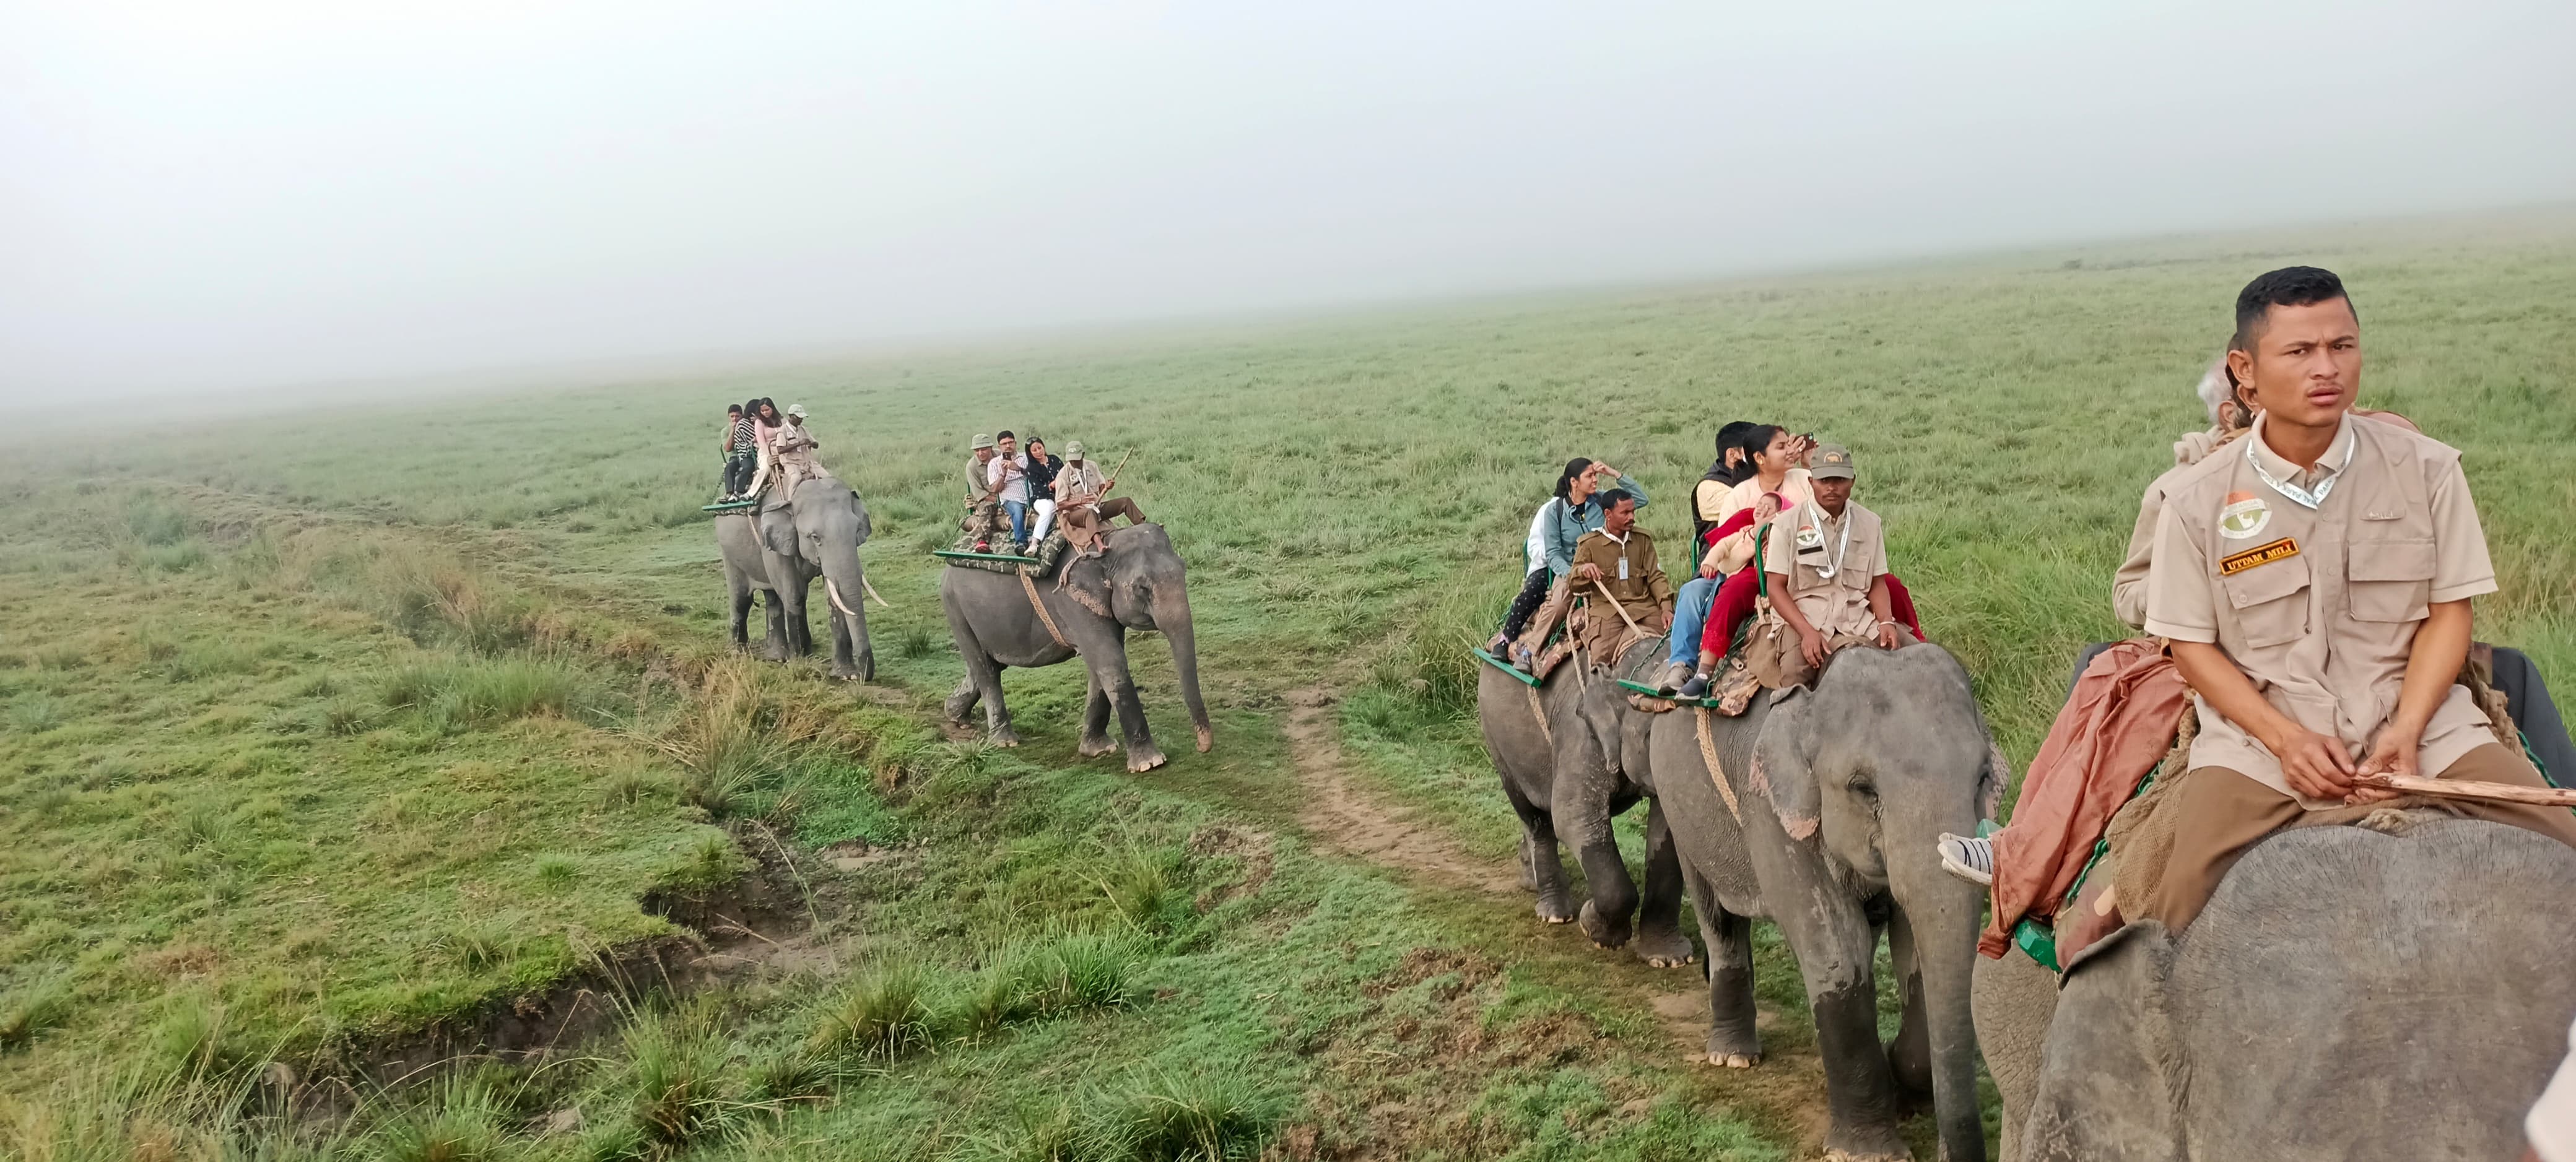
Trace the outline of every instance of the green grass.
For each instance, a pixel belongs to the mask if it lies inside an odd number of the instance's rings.
[[[1529,922],[1525,903],[1418,886],[1314,847],[1282,724],[1291,692],[1327,685],[1354,775],[1501,867],[1517,831],[1477,741],[1469,660],[1513,588],[1525,522],[1567,456],[1606,457],[1655,492],[1646,527],[1672,542],[1720,421],[1770,419],[1850,445],[1932,635],[1963,658],[2005,749],[2026,761],[2044,732],[2079,644],[2118,635],[2106,595],[2141,489],[2199,413],[2189,389],[2222,340],[2233,290],[2266,266],[2313,260],[2347,277],[2368,327],[2364,398],[2463,448],[2504,588],[2479,606],[2480,637],[2522,645],[2555,677],[2576,673],[2576,482],[2557,469],[2576,434],[2576,218],[2503,222],[2110,245],[1895,270],[1421,310],[1368,318],[894,357],[685,383],[609,384],[554,393],[585,420],[577,455],[498,399],[436,400],[363,413],[326,447],[244,437],[258,428],[214,423],[90,458],[79,479],[0,469],[0,816],[16,842],[0,846],[0,1156],[121,1158],[146,1150],[276,1156],[827,1158],[1144,1158],[1280,1156],[1775,1158],[1798,1156],[1809,1094],[1686,1068],[1647,1000],[1690,985]],[[1006,674],[1021,750],[945,739],[933,719],[959,674],[925,548],[946,542],[966,436],[1005,425],[1136,457],[1122,482],[1186,557],[1218,749],[1191,753],[1166,648],[1150,635],[1131,654],[1170,766],[1141,777],[1072,756],[1086,684],[1077,666]],[[877,688],[725,655],[725,598],[703,518],[709,410],[752,391],[807,404],[836,466],[871,506]],[[344,1078],[371,1047],[544,989],[674,928],[640,902],[701,894],[718,913],[755,869],[771,894],[757,923],[776,960],[680,998],[636,987],[610,1030],[559,1061],[369,1080],[325,1122],[264,1116],[266,1064]],[[1758,930],[1757,986],[1780,1062],[1814,1052],[1794,967],[1767,928]]]

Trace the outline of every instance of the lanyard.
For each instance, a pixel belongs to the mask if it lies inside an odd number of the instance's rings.
[[[1831,580],[1838,575],[1847,556],[1851,520],[1846,509],[1835,554],[1830,565],[1820,564],[1815,566],[1820,579]],[[1805,518],[1809,526],[1818,529],[1820,541],[1823,529],[1814,514],[1815,506],[1810,505]]]
[[[2258,478],[2282,496],[2311,510],[2317,510],[2327,498],[2351,462],[2354,434],[2348,430],[2344,437],[2343,456],[2334,473],[2326,477],[2313,491],[2277,478],[2265,469],[2256,453],[2257,439],[2246,440],[2246,459]]]

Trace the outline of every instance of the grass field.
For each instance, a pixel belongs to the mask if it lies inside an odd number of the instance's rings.
[[[2576,673],[2576,482],[2561,470],[2576,429],[2576,215],[2104,246],[1897,269],[1038,345],[379,408],[12,448],[0,479],[0,1116],[0,1155],[36,1158],[209,1157],[568,1158],[1792,1157],[1813,1146],[1820,1098],[1794,965],[1766,944],[1760,970],[1774,1065],[1725,1075],[1681,1062],[1691,981],[1533,924],[1519,896],[1485,890],[1473,868],[1508,878],[1514,830],[1476,739],[1467,659],[1516,582],[1521,530],[1566,457],[1606,457],[1655,492],[1647,527],[1670,535],[1719,421],[1771,419],[1850,445],[1932,636],[1964,659],[2008,753],[2034,752],[2079,644],[2119,635],[2106,596],[2141,486],[2164,465],[2244,279],[2293,260],[2337,268],[2358,298],[2368,359],[2363,396],[2463,448],[2504,588],[2479,606],[2480,637],[2522,645],[2562,683]],[[966,436],[1007,426],[1136,458],[1124,482],[1189,561],[1216,751],[1172,745],[1186,721],[1158,644],[1139,649],[1146,706],[1175,761],[1146,777],[1073,757],[1078,669],[1008,674],[1023,749],[1000,752],[938,728],[935,705],[958,678],[926,550],[949,539]],[[755,394],[808,405],[830,464],[870,503],[879,684],[863,689],[728,657],[706,502],[722,405]],[[1434,846],[1359,857],[1314,814],[1318,769]],[[478,1036],[514,1052],[457,1057]]]

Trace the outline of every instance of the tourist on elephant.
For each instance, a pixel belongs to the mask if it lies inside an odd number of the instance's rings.
[[[2499,588],[2457,450],[2390,425],[2350,417],[2362,365],[2357,315],[2338,277],[2319,268],[2291,267],[2258,276],[2239,294],[2229,368],[2252,390],[2259,413],[2238,454],[2206,458],[2169,487],[2148,577],[2147,631],[2168,640],[2172,657],[2198,698],[2200,722],[2186,778],[2173,789],[2174,845],[2155,899],[2123,903],[2178,934],[2189,926],[2236,858],[2264,836],[2322,813],[2383,802],[2396,793],[2357,784],[2355,776],[2417,774],[2541,787],[2539,773],[2495,738],[2486,716],[2455,681],[2471,647],[2471,599]],[[2519,826],[2576,846],[2576,818],[2564,809],[2460,800],[2449,805],[2459,814]]]
[[[1760,568],[1772,596],[1765,625],[1756,629],[1747,665],[1763,686],[1774,689],[1811,685],[1837,651],[1863,645],[1892,650],[1918,641],[1892,613],[1882,521],[1875,513],[1850,501],[1857,473],[1850,453],[1838,445],[1815,448],[1811,472],[1812,501],[1783,512],[1765,545]]]
[[[1032,519],[1030,542],[1036,544],[1045,540],[1053,524],[1057,505],[1054,495],[1054,482],[1064,463],[1062,459],[1049,454],[1042,436],[1032,431],[1026,438],[1026,476],[1029,490]]]
[[[991,552],[991,540],[999,522],[998,490],[989,480],[989,465],[996,459],[997,445],[994,436],[978,433],[972,439],[970,457],[964,466],[966,486],[964,501],[966,512],[964,529],[975,553]]]
[[[1535,514],[1526,551],[1525,584],[1494,644],[1508,647],[1512,664],[1535,673],[1538,652],[1562,618],[1574,595],[1563,581],[1577,544],[1585,534],[1602,526],[1604,514],[1596,495],[1614,489],[1633,497],[1638,508],[1650,503],[1643,486],[1603,462],[1579,456],[1568,462],[1557,483],[1554,496]]]
[[[1603,524],[1578,540],[1567,580],[1589,605],[1618,607],[1585,619],[1584,644],[1596,664],[1607,665],[1616,658],[1630,632],[1659,633],[1668,627],[1675,591],[1660,566],[1652,536],[1635,527],[1636,497],[1613,488],[1598,495]]]
[[[754,447],[755,425],[743,404],[729,405],[721,446],[723,465],[721,472],[719,504],[739,501],[748,487],[759,457]]]
[[[1712,528],[1722,521],[1721,505],[1733,487],[1755,474],[1751,457],[1743,445],[1743,435],[1758,426],[1751,421],[1738,420],[1725,423],[1717,430],[1714,441],[1718,455],[1693,491],[1692,505],[1694,553],[1706,545]]]
[[[1057,512],[1074,547],[1087,551],[1110,518],[1123,516],[1132,528],[1147,521],[1134,499],[1106,495],[1116,482],[1104,474],[1098,463],[1089,459],[1081,441],[1068,442],[1064,463],[1053,479]]]
[[[1014,433],[1005,429],[996,435],[996,453],[986,466],[988,483],[994,490],[996,499],[1006,517],[1012,542],[1016,545],[1026,543],[1029,524],[1029,493],[1026,458],[1018,450]]]
[[[1733,449],[1743,467],[1743,477],[1716,497],[1712,506],[1701,509],[1701,495],[1711,487],[1704,480],[1694,496],[1695,517],[1704,512],[1708,518],[1693,546],[1700,555],[1697,574],[1678,589],[1674,623],[1668,632],[1669,662],[1657,686],[1666,693],[1678,691],[1693,676],[1712,608],[1722,601],[1742,611],[1728,620],[1727,640],[1731,640],[1733,625],[1752,612],[1755,587],[1744,568],[1750,557],[1754,529],[1793,502],[1808,499],[1807,470],[1800,465],[1811,445],[1777,425],[1747,423],[1736,429],[1737,446]],[[1726,582],[1737,576],[1744,577],[1721,597]],[[1714,656],[1696,669],[1713,668]]]

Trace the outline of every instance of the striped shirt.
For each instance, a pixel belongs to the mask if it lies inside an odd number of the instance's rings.
[[[749,417],[745,416],[734,421],[728,451],[733,454],[744,455],[751,454],[755,448],[754,439],[755,422]]]

